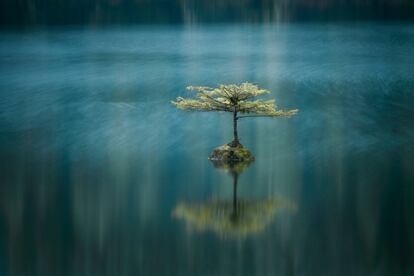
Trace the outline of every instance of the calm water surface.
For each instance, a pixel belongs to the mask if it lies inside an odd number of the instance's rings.
[[[349,275],[414,275],[414,25],[400,24],[360,23],[356,24],[239,25],[126,27],[99,29],[56,29],[0,33],[0,275]],[[257,160],[238,176],[237,197],[255,223],[251,225],[233,221],[226,212],[233,199],[233,175],[213,166],[206,158],[213,148],[232,139],[230,114],[191,113],[175,110],[169,101],[185,93],[186,85],[216,85],[220,83],[239,83],[244,81],[254,82],[272,91],[281,108],[300,108],[300,113],[292,119],[246,119],[239,124],[240,141],[255,154]],[[215,213],[216,227],[203,216],[202,207]],[[284,204],[271,204],[275,198]]]

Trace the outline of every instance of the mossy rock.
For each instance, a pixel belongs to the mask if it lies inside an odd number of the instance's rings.
[[[249,163],[253,161],[254,161],[254,157],[250,151],[245,148],[239,143],[238,143],[234,147],[231,142],[230,144],[226,144],[214,149],[209,158],[212,161],[226,163],[230,164],[233,163],[244,162]]]

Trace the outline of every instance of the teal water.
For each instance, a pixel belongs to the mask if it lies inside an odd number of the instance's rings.
[[[165,26],[115,27],[101,29],[61,28],[20,32],[2,31],[0,36],[0,275],[365,275],[413,275],[414,271],[414,181],[414,24],[353,23],[349,24],[321,24]],[[257,225],[265,225],[242,236],[194,225],[175,214],[179,205],[199,206],[217,200],[231,203],[233,195],[232,176],[216,168],[206,159],[213,148],[231,140],[231,118],[230,114],[188,113],[174,109],[169,101],[186,94],[185,87],[189,85],[215,86],[220,83],[238,83],[249,80],[271,91],[281,108],[300,108],[299,115],[290,119],[246,119],[239,124],[240,141],[254,153],[257,160],[238,177],[238,199],[260,202],[275,198],[288,202],[292,208],[280,208],[265,224],[263,210],[258,210]]]

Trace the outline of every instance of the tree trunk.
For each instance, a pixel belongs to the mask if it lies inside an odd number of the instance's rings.
[[[238,119],[236,107],[234,107],[233,112],[233,141],[227,144],[231,147],[242,147],[242,146],[239,141],[238,137],[237,124]]]
[[[239,143],[238,137],[237,124],[237,119],[238,121],[237,115],[237,111],[234,111],[233,114],[233,143],[234,145],[238,145]]]

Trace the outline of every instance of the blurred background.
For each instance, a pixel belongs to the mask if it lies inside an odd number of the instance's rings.
[[[259,23],[309,21],[374,20],[414,20],[414,2],[410,0],[82,0],[3,0],[0,5],[1,21],[2,25],[69,25],[74,24],[93,25],[131,23],[162,24],[171,24],[216,22],[252,22]]]
[[[321,275],[414,275],[414,182],[414,44],[413,1],[390,1],[299,1],[146,1],[2,0],[0,8],[0,275]],[[267,98],[274,98],[281,109],[300,109],[299,114],[289,119],[255,118],[240,120],[239,127],[240,140],[256,157],[256,161],[239,172],[236,197],[245,210],[237,222],[226,211],[234,197],[234,175],[225,170],[215,168],[207,158],[214,148],[232,140],[232,119],[229,113],[192,113],[176,110],[169,102],[179,96],[191,96],[184,88],[189,85],[215,86],[221,83],[239,83],[252,82],[273,92]]]

